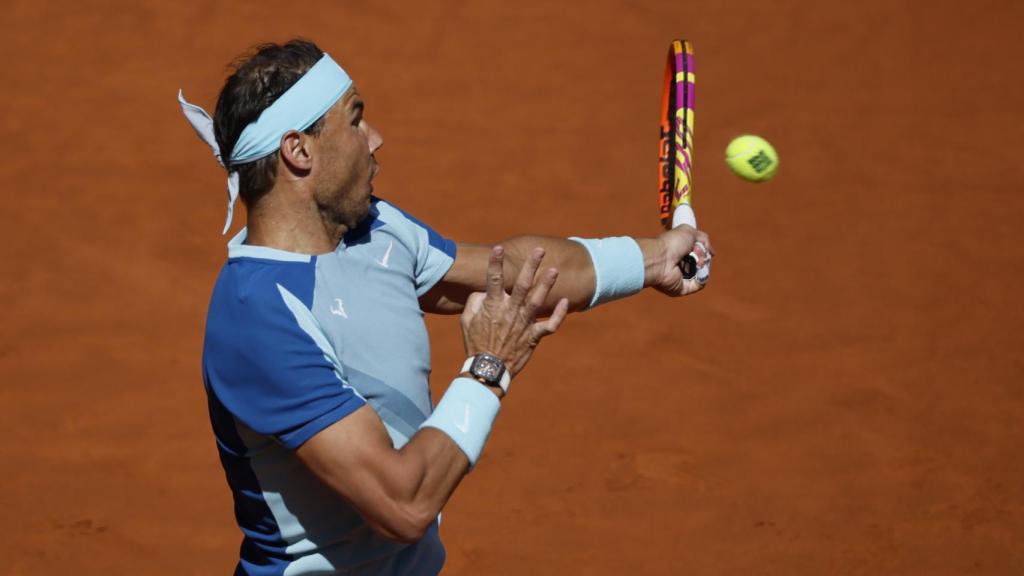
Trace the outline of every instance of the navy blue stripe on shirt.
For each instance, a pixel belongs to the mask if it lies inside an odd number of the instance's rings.
[[[291,558],[283,552],[287,546],[274,517],[264,497],[257,477],[252,469],[245,444],[238,432],[233,417],[220,402],[213,391],[207,386],[208,405],[211,422],[216,435],[219,457],[231,490],[235,493],[235,518],[245,537],[241,546],[242,552],[241,557],[249,560],[247,568],[240,565],[236,568],[236,574],[282,574]],[[278,554],[268,553],[268,550],[279,550]],[[257,570],[246,569],[257,567]]]
[[[315,275],[315,259],[308,263],[270,263],[242,259],[228,263],[225,278],[218,282],[208,318],[204,368],[210,387],[228,412],[259,434],[274,436],[288,448],[295,449],[318,432],[362,406],[364,401],[340,379],[339,370],[315,341],[299,324],[295,315],[283,299],[278,286],[283,287],[307,308],[312,305]]]

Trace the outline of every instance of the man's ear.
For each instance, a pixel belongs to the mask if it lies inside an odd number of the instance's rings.
[[[312,151],[309,146],[312,144],[312,139],[296,130],[292,130],[285,133],[281,138],[280,155],[281,158],[288,168],[294,172],[304,173],[309,171],[312,167]]]

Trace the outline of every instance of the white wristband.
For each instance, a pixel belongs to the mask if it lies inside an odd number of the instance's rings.
[[[642,252],[637,242],[632,237],[612,237],[597,239],[586,239],[575,237],[568,238],[582,244],[591,256],[596,278],[595,292],[588,308],[637,293],[644,287],[644,262]]]
[[[471,378],[462,377],[454,379],[431,415],[418,428],[430,427],[438,429],[450,437],[466,455],[472,468],[478,460],[500,407],[500,400],[486,386]]]

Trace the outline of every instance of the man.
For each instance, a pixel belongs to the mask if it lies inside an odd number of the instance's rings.
[[[229,171],[229,226],[235,196],[241,196],[247,208],[247,227],[228,243],[229,257],[217,281],[208,315],[202,367],[212,423],[243,537],[236,574],[438,574],[445,560],[438,534],[439,512],[479,456],[512,377],[522,370],[540,339],[555,332],[569,310],[581,310],[652,286],[672,296],[697,292],[702,286],[681,277],[678,262],[693,249],[702,263],[712,255],[707,235],[685,226],[652,239],[608,238],[600,240],[515,237],[494,248],[453,242],[373,194],[373,178],[379,168],[373,154],[384,141],[363,116],[364,103],[345,71],[311,42],[297,40],[281,45],[266,44],[239,65],[223,86],[213,119],[179,95],[184,113]],[[461,313],[467,364],[440,369],[443,378],[455,378],[435,408],[429,396],[429,344],[422,316],[423,312]]]

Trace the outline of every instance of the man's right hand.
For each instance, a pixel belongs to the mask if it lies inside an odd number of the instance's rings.
[[[664,232],[656,238],[648,240],[638,240],[645,258],[645,287],[650,286],[667,295],[675,297],[689,295],[701,290],[706,286],[695,279],[685,279],[680,268],[680,263],[684,257],[694,251],[698,258],[697,266],[702,266],[714,256],[714,249],[706,232],[684,225],[680,225],[674,229]]]
[[[482,353],[488,353],[501,359],[513,378],[525,367],[534,349],[545,336],[555,333],[568,312],[568,299],[560,300],[549,318],[537,321],[537,314],[558,277],[558,271],[551,267],[538,276],[537,271],[544,256],[544,249],[536,248],[521,268],[510,295],[504,291],[503,264],[504,252],[502,246],[495,246],[490,254],[486,281],[487,291],[473,293],[469,297],[461,318],[461,322],[466,352],[470,356]]]

